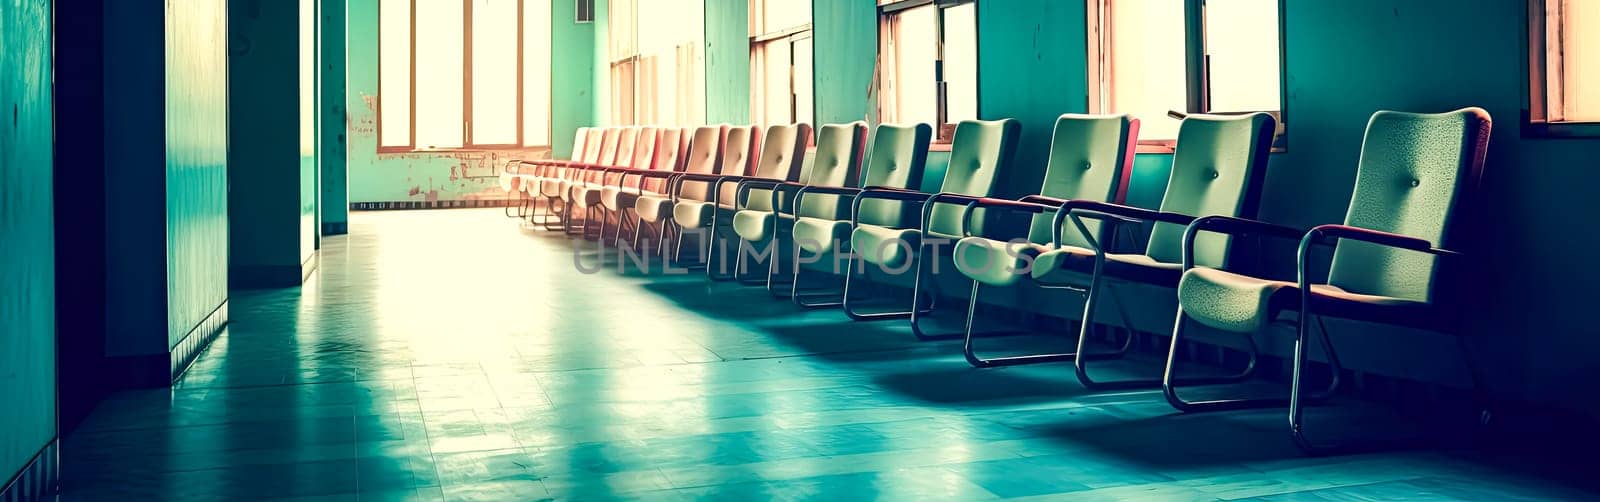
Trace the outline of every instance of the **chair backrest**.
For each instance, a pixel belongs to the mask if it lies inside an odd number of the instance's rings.
[[[879,186],[914,190],[921,186],[932,133],[932,129],[927,123],[911,125],[880,124],[875,129],[871,139],[863,169],[861,187]],[[920,215],[908,210],[908,205],[893,201],[879,199],[863,201],[859,207],[858,218],[864,223],[897,227],[910,227]]]
[[[683,160],[686,156],[686,145],[685,139],[689,136],[684,129],[672,127],[667,127],[658,129],[657,138],[652,157],[645,168],[658,171],[678,171],[683,165]],[[665,184],[665,180],[656,178],[645,179],[639,182],[634,178],[624,177],[630,181],[634,181],[630,184],[649,191],[660,191]]]
[[[1364,138],[1351,202],[1345,220],[1345,225],[1401,234],[1430,241],[1436,247],[1457,245],[1446,240],[1460,240],[1463,200],[1470,200],[1479,186],[1492,120],[1482,108],[1467,108],[1450,112],[1430,114],[1379,111],[1371,117]],[[1336,244],[1328,283],[1352,292],[1428,301],[1434,300],[1437,260],[1429,255],[1348,240]]]
[[[866,126],[864,122],[857,121],[844,124],[827,124],[818,129],[816,135],[816,146],[812,162],[802,169],[801,180],[805,185],[837,187],[855,185],[856,167],[859,163]],[[796,210],[796,215],[827,218],[837,217],[840,206],[840,198],[836,195],[822,194],[807,197],[803,205]]]
[[[672,127],[659,128],[657,145],[649,169],[663,171],[674,171],[682,166],[682,161],[685,155],[684,129]]]
[[[725,125],[698,127],[693,133],[683,172],[699,174],[715,174],[721,172],[723,157],[723,138],[729,134],[729,128]],[[684,183],[679,190],[679,197],[695,200],[704,200],[708,198],[709,185],[705,183]]]
[[[1267,112],[1233,116],[1189,115],[1180,125],[1169,181],[1160,207],[1161,211],[1200,217],[1214,215],[1255,218],[1277,121]],[[1182,262],[1184,225],[1157,222],[1153,227],[1145,254],[1159,261],[1173,263]],[[1234,240],[1229,236],[1207,233],[1196,237],[1194,254],[1196,264],[1214,267],[1224,266]]]
[[[798,181],[803,163],[805,148],[810,139],[811,128],[807,123],[773,125],[767,128],[761,142],[760,155],[754,159],[751,176],[761,178],[789,181]],[[752,191],[752,198],[746,201],[749,209],[770,210],[770,192],[763,190]],[[737,194],[737,183],[724,183],[718,198],[719,204],[728,207],[734,207]]]
[[[660,129],[646,126],[638,128],[633,147],[633,153],[627,166],[636,169],[651,169],[659,146],[660,135]]]
[[[601,148],[607,130],[600,128],[592,128],[588,130],[582,157],[577,159],[579,162],[588,163],[595,163],[599,162],[601,152]]]
[[[605,129],[600,146],[598,159],[594,163],[602,165],[614,165],[624,129],[619,127],[614,127]]]
[[[957,125],[951,148],[950,160],[939,192],[987,197],[993,196],[995,188],[1003,186],[1009,171],[1008,165],[1014,151],[1017,138],[1020,133],[1020,123],[1011,118],[991,121],[965,120]],[[954,204],[937,204],[932,207],[924,224],[924,231],[947,237],[960,237],[962,233],[964,208]]]
[[[587,127],[580,127],[575,131],[573,146],[568,158],[575,160],[581,160],[585,151],[585,144],[588,138],[589,132],[591,128]]]
[[[753,164],[751,159],[756,143],[756,126],[732,126],[725,129],[722,143],[721,158],[716,174],[735,175],[748,175]]]
[[[1039,194],[1060,199],[1101,201],[1119,204],[1124,202],[1136,147],[1139,121],[1127,115],[1093,115],[1063,114],[1055,123],[1043,182]],[[1050,243],[1053,232],[1051,212],[1033,216],[1028,237],[1034,243]],[[1090,243],[1075,225],[1066,224],[1062,230],[1062,244],[1089,248]],[[1084,220],[1098,238],[1099,221]]]
[[[643,130],[644,129],[636,126],[627,126],[622,129],[611,162],[605,164],[611,166],[631,166],[635,158],[635,150]]]

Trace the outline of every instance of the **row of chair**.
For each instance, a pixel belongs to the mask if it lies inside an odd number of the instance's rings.
[[[541,225],[623,245],[625,228],[632,228],[631,246],[639,247],[648,227],[661,258],[684,264],[684,245],[695,235],[693,266],[715,279],[764,283],[770,292],[808,308],[839,306],[852,320],[909,319],[912,330],[921,339],[962,338],[965,358],[977,368],[1072,360],[1079,380],[1089,388],[1161,387],[1169,403],[1183,412],[1288,405],[1292,436],[1308,452],[1329,449],[1303,434],[1303,405],[1334,392],[1342,369],[1321,318],[1333,317],[1452,332],[1445,259],[1459,258],[1466,202],[1479,186],[1491,119],[1479,108],[1435,114],[1377,112],[1369,121],[1345,223],[1301,230],[1256,220],[1276,121],[1271,115],[1187,116],[1181,125],[1167,185],[1157,210],[1126,205],[1140,122],[1128,116],[1062,115],[1055,124],[1042,183],[1035,194],[1012,200],[995,197],[1020,168],[1012,159],[1021,129],[1015,120],[963,121],[956,129],[939,191],[921,192],[932,128],[925,125],[878,125],[868,141],[865,123],[829,124],[818,129],[811,163],[802,162],[812,131],[805,123],[757,128],[714,126],[685,129],[642,127],[584,128],[578,131],[571,160],[529,161],[507,167],[501,186],[530,195],[521,212]],[[980,292],[1024,284],[1078,292],[1084,301],[1076,351],[986,358],[974,348],[974,339],[1003,332],[975,332]],[[1174,289],[1179,308],[1162,377],[1106,382],[1092,377],[1087,362],[1127,354],[1135,334],[1116,289],[1132,284]],[[1296,325],[1291,388],[1287,398],[1192,401],[1178,394],[1180,387],[1236,382],[1251,378],[1258,364],[1254,336],[1280,320]],[[1250,358],[1238,374],[1208,378],[1178,378],[1175,366],[1190,323],[1240,335]],[[947,259],[971,283],[962,333],[932,333],[922,325],[940,296],[928,264]],[[1241,239],[1281,238],[1298,241],[1299,273],[1294,281],[1258,277],[1236,247]],[[911,274],[912,296],[906,309],[873,310],[852,286],[870,278],[863,271],[866,264],[891,273]],[[1302,392],[1312,319],[1322,328],[1319,343],[1332,371],[1326,390]],[[1117,307],[1124,334],[1117,349],[1090,353],[1098,306],[1109,300]],[[804,263],[844,258],[843,288],[803,287]],[[754,245],[788,247],[765,255],[766,277],[746,277],[750,262],[764,256],[744,251]],[[1312,269],[1322,246],[1332,246],[1332,264],[1324,273]],[[725,270],[728,243],[737,245],[732,273]],[[1026,222],[1007,226],[1007,215],[1020,215]],[[1482,396],[1482,382],[1473,368],[1472,383]]]

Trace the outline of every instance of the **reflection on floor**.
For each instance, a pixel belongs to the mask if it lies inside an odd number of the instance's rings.
[[[1262,498],[1317,500],[1575,498],[1592,494],[1464,453],[1415,452],[1315,458],[1301,456],[1287,440],[1281,411],[1180,416],[1153,391],[1090,393],[1080,389],[1065,366],[975,370],[962,361],[955,343],[917,343],[901,323],[851,323],[835,310],[804,311],[766,297],[765,291],[684,276],[576,272],[571,244],[551,233],[522,230],[492,209],[354,213],[349,237],[324,238],[320,272],[302,289],[232,294],[233,324],[174,389],[122,393],[105,402],[64,444],[65,499],[230,499],[239,498],[481,500],[648,498],[985,498],[1064,494],[1074,500],[1153,498],[1188,500]]]

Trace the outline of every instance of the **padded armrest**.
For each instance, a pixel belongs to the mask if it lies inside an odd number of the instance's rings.
[[[1193,221],[1196,217],[1175,213],[1170,213],[1122,205],[1096,201],[1078,200],[1068,201],[1073,213],[1079,213],[1100,219],[1109,219],[1105,216],[1111,216],[1129,219],[1187,225]],[[1089,213],[1100,213],[1100,215],[1093,215]]]
[[[1058,208],[1070,202],[1069,200],[1041,195],[1028,195],[1017,200],[1020,202],[1036,204],[1048,206],[1054,208]]]
[[[889,187],[872,186],[860,191],[855,195],[851,210],[851,217],[852,227],[859,225],[859,211],[862,204],[865,200],[882,199],[923,204],[936,195],[922,192]]]

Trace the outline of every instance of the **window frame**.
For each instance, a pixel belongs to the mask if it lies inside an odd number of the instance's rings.
[[[805,23],[769,31],[763,26],[762,31],[748,35],[750,79],[750,118],[752,124],[767,124],[765,68],[766,55],[776,47],[786,48],[789,55],[788,88],[790,94],[788,115],[792,120],[783,123],[796,122],[801,115],[798,105],[800,101],[797,95],[795,55],[794,46],[802,40],[811,40],[813,45],[812,73],[814,78],[815,72],[815,40],[814,35],[812,19]],[[748,0],[748,24],[753,28],[759,20],[765,19],[763,10],[768,2],[797,1],[792,0]],[[815,81],[811,86],[813,108],[808,115],[815,118]],[[809,6],[814,16],[814,7]]]
[[[409,76],[408,143],[404,145],[383,145],[383,130],[382,53],[383,49],[382,20],[383,2],[378,2],[377,65],[378,84],[375,129],[377,140],[377,152],[398,154],[411,153],[496,150],[550,150],[552,138],[547,138],[545,145],[525,145],[527,126],[524,115],[526,70],[524,49],[526,30],[525,0],[517,0],[517,27],[515,57],[516,74],[515,89],[516,140],[514,144],[496,143],[477,143],[473,141],[473,71],[473,0],[463,0],[463,64],[462,145],[458,147],[432,148],[418,148],[416,138],[417,122],[416,57],[417,23],[416,8],[417,2],[430,0],[410,0],[409,33]],[[548,114],[545,118],[547,130],[553,130],[552,119]],[[546,100],[553,100],[553,90]]]
[[[1521,135],[1526,138],[1600,138],[1600,120],[1550,120],[1549,63],[1550,48],[1548,44],[1549,29],[1547,8],[1549,0],[1528,0],[1525,11],[1527,32],[1524,40],[1526,65],[1529,77],[1524,81],[1524,107],[1521,114]]]
[[[1204,7],[1207,0],[1183,0],[1185,33],[1185,81],[1186,108],[1180,114],[1205,114],[1210,113],[1211,83],[1206,48]],[[1109,48],[1110,32],[1104,27],[1111,22],[1108,16],[1110,0],[1086,0],[1087,38],[1088,113],[1107,113],[1105,96],[1111,85]],[[1277,28],[1279,97],[1278,110],[1259,110],[1274,115],[1278,127],[1270,150],[1275,153],[1285,152],[1288,146],[1287,121],[1288,96],[1286,28],[1284,21],[1288,0],[1277,0],[1278,14]],[[1149,139],[1139,138],[1136,153],[1173,153],[1177,139]],[[1257,112],[1215,112],[1224,115]]]
[[[902,12],[930,5],[936,9],[934,18],[936,41],[934,67],[935,123],[935,137],[932,141],[934,145],[948,145],[952,140],[953,128],[949,128],[949,98],[947,81],[945,77],[945,17],[947,9],[965,5],[973,5],[974,32],[972,37],[974,45],[973,68],[980,68],[982,38],[978,32],[981,14],[976,5],[979,0],[878,0],[876,5],[878,22],[877,66],[874,77],[877,96],[877,113],[880,118],[884,115],[883,101],[886,97],[888,84],[882,76],[886,69],[882,67],[885,36],[895,39],[898,32],[893,17]],[[982,117],[982,99],[977,99],[981,94],[981,81],[975,73],[973,80],[975,113],[977,117]],[[898,40],[893,40],[898,47]]]

